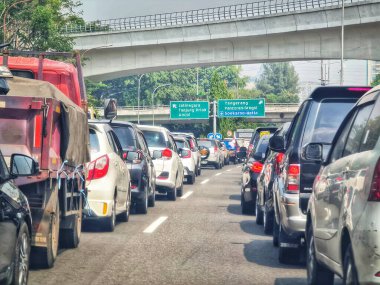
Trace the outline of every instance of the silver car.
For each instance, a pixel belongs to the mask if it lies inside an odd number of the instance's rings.
[[[361,99],[348,115],[336,135],[327,158],[323,160],[323,145],[319,143],[312,143],[307,146],[304,153],[305,157],[311,161],[323,161],[322,167],[314,183],[313,190],[308,206],[306,232],[307,242],[307,262],[308,284],[334,284],[334,273],[343,278],[343,284],[380,284],[380,139],[380,101],[379,88],[370,92]]]
[[[203,157],[201,162],[202,166],[211,165],[215,167],[215,169],[219,169],[223,167],[224,160],[224,156],[222,151],[219,145],[219,141],[214,139],[198,139],[197,141],[200,148],[204,148],[208,150],[206,155],[204,159]],[[202,151],[201,149],[201,153],[202,155]]]

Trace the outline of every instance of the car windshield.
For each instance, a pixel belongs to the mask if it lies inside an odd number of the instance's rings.
[[[147,142],[149,148],[150,147],[156,147],[163,148],[167,147],[166,141],[163,133],[159,131],[157,131],[143,130],[143,133]]]
[[[113,126],[113,128],[120,142],[123,149],[126,150],[132,150],[136,148],[136,140],[134,135],[133,128],[129,126]]]
[[[100,150],[100,146],[98,137],[96,131],[92,129],[89,129],[89,133],[90,147],[90,151],[93,153],[99,152]]]
[[[329,144],[331,143],[338,128],[347,114],[354,104],[354,101],[332,100],[328,100],[320,103],[314,102],[311,107],[309,114],[308,120],[305,129],[305,133],[303,139],[303,145],[314,142],[319,143]]]
[[[198,143],[199,146],[208,147],[206,148],[214,147],[215,145],[215,141],[205,140],[199,140]]]

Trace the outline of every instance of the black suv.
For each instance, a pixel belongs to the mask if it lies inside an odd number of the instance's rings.
[[[112,121],[110,124],[117,136],[121,144],[123,151],[128,152],[127,161],[126,159],[131,178],[131,183],[132,203],[136,205],[136,209],[138,213],[145,214],[147,213],[148,207],[154,207],[155,203],[155,184],[156,175],[152,159],[144,136],[141,130],[137,128],[137,126],[128,122]]]
[[[265,234],[271,234],[273,229],[274,210],[273,203],[273,195],[272,191],[273,183],[275,177],[279,172],[279,167],[281,163],[284,153],[272,151],[268,147],[268,152],[266,158],[262,171],[257,179],[257,211],[259,215],[256,220],[263,223],[264,229]],[[287,122],[278,129],[274,134],[274,136],[281,136],[285,138],[288,130],[291,123]]]
[[[249,157],[250,156],[252,152],[254,152],[261,137],[265,135],[269,135],[274,133],[278,130],[277,129],[276,127],[258,127],[260,128],[256,128],[250,140],[250,142],[248,148],[247,157]]]
[[[26,285],[28,281],[31,245],[32,221],[30,208],[26,197],[12,180],[18,176],[29,176],[37,174],[39,171],[38,163],[30,157],[20,154],[14,154],[11,158],[11,170],[9,171],[4,160],[2,153],[0,151],[0,245],[0,284],[15,284]]]
[[[314,180],[320,168],[321,162],[306,160],[304,154],[304,146],[314,142],[323,143],[323,153],[328,153],[334,136],[345,117],[360,97],[366,93],[370,88],[366,87],[319,87],[313,91],[309,98],[303,102],[293,120],[286,139],[282,136],[273,136],[270,141],[270,147],[273,151],[285,153],[282,161],[280,173],[274,181],[273,189],[275,204],[275,211],[274,242],[278,238],[279,248],[279,262],[289,262],[289,256],[300,253],[299,249],[303,248],[305,242],[304,237],[306,222],[306,211]]]

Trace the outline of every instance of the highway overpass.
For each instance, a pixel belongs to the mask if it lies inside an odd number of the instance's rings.
[[[252,3],[192,11],[92,22],[82,26],[66,26],[64,32],[71,34],[75,41],[75,48],[82,51],[89,60],[85,63],[84,72],[86,77],[95,80],[102,80],[116,78],[128,75],[164,70],[204,66],[251,63],[341,58],[341,42],[340,32],[341,20],[341,0],[290,0],[286,2],[279,0],[267,0]],[[380,0],[345,0],[345,59],[380,60],[380,37],[376,36],[380,28]]]

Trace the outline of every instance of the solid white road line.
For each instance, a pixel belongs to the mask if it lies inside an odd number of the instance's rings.
[[[222,174],[223,173],[219,173],[215,174],[215,176],[218,176]]]
[[[188,191],[187,193],[183,195],[180,199],[185,199],[189,197],[189,196],[193,194],[193,191]]]
[[[203,181],[199,184],[204,184],[210,181],[208,180],[210,179],[207,179]]]
[[[232,169],[231,169],[227,170],[225,171],[228,172],[232,171]]]
[[[144,230],[143,233],[153,233],[165,220],[169,217],[165,216],[161,216],[163,217],[160,217]]]

